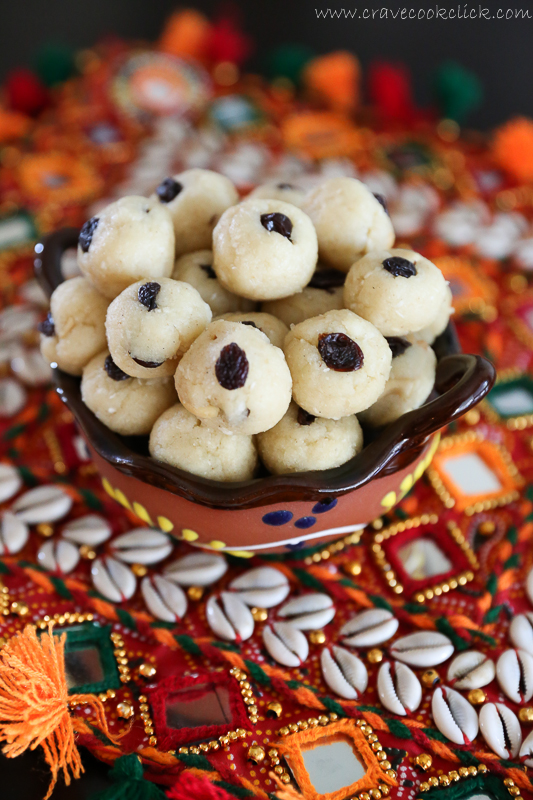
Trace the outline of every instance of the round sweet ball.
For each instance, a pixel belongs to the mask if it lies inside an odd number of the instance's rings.
[[[388,341],[393,356],[391,372],[383,393],[376,403],[359,415],[362,423],[374,427],[381,427],[394,421],[407,412],[419,407],[426,401],[432,390],[435,382],[436,362],[436,355],[427,343],[412,336],[408,338],[400,337],[390,337]]]
[[[172,377],[146,380],[129,377],[116,365],[106,349],[94,357],[83,370],[81,385],[81,398],[87,406],[103,424],[118,434],[129,436],[145,435],[149,434],[155,422],[166,409],[175,404],[177,399]]]
[[[314,272],[317,260],[317,241],[315,231],[309,217],[295,206],[282,201],[251,198],[225,211],[213,232],[214,269],[221,284],[230,291],[253,300],[266,300],[289,296],[302,290],[309,281]]]
[[[372,324],[347,309],[331,311],[323,315],[309,319],[293,327],[286,338],[284,350],[293,381],[293,397],[297,404],[310,414],[335,420],[358,413],[372,405],[383,392],[390,372],[392,355],[386,340]]]
[[[174,234],[171,217],[167,209],[155,200],[139,196],[126,196],[109,205],[83,225],[79,236],[78,251],[78,265],[83,275],[106,297],[112,299],[132,283],[142,278],[157,278],[170,276],[174,265]]]
[[[395,239],[395,233],[390,219],[383,205],[362,182],[350,177],[336,177],[323,181],[305,197],[302,208],[310,217],[317,232],[320,258],[329,265],[345,272],[349,270],[354,261],[362,255],[373,250],[380,250],[392,247]]]
[[[450,319],[454,312],[453,303],[453,296],[450,288],[447,284],[445,296],[432,323],[416,332],[416,338],[421,339],[431,345],[435,340],[439,336],[443,333],[447,326]]]
[[[357,417],[353,415],[336,420],[316,417],[301,409],[293,402],[280,422],[271,429],[258,435],[257,442],[261,459],[269,471],[274,474],[279,474],[330,469],[342,465],[360,452],[363,446],[363,434]]]
[[[287,327],[300,323],[306,319],[326,313],[332,310],[338,310],[344,308],[343,293],[343,287],[346,274],[333,268],[317,269],[308,285],[300,292],[289,297],[262,303],[262,310],[277,317],[284,322]]]
[[[101,295],[85,278],[77,276],[64,282],[57,287],[51,296],[50,311],[39,327],[41,334],[41,353],[50,364],[56,363],[60,369],[72,375],[81,375],[84,367],[94,356],[106,347],[105,322],[109,300]]]
[[[213,315],[220,315],[228,312],[253,310],[255,304],[251,301],[237,296],[221,286],[213,269],[213,255],[211,250],[202,250],[184,255],[177,259],[172,275],[173,279],[188,283],[196,289],[202,298],[211,308]]]
[[[230,313],[222,315],[219,319],[242,324],[254,327],[265,333],[273,345],[281,349],[283,348],[285,338],[288,332],[288,328],[282,321],[271,314],[262,312],[241,312],[237,313]]]
[[[224,211],[238,202],[239,198],[236,188],[228,178],[213,171],[195,168],[167,178],[160,183],[153,196],[161,206],[167,208],[172,218],[175,235],[175,251],[177,256],[211,247],[213,229]]]
[[[229,321],[220,320],[210,324],[192,345],[180,362],[175,375],[176,387],[180,400],[186,409],[202,420],[209,427],[216,428],[227,434],[233,433],[251,435],[267,430],[272,427],[283,417],[290,403],[292,383],[290,374],[282,351],[271,344],[266,334],[254,327]]]
[[[429,260],[411,250],[393,249],[370,253],[357,261],[351,268],[344,287],[344,302],[346,307],[374,324],[384,336],[401,336],[420,330],[433,322],[446,296],[446,282],[440,270]]]
[[[138,281],[127,288],[110,304],[106,319],[106,327],[108,346],[114,361],[125,373],[133,377],[150,379],[174,374],[178,361],[211,320],[211,310],[193,287],[186,283],[163,277],[157,281]]]
[[[150,453],[157,460],[202,477],[218,481],[246,481],[253,477],[257,464],[257,453],[252,436],[238,434],[230,435],[209,427],[178,403],[164,412],[154,425],[150,437],[149,447]]]
[[[301,208],[305,195],[305,191],[296,185],[285,182],[277,182],[273,181],[258,186],[251,191],[247,196],[247,198],[279,200],[289,203]]]

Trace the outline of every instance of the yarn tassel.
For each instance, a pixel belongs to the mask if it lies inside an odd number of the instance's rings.
[[[24,630],[11,638],[0,652],[0,742],[6,742],[2,752],[8,757],[13,758],[41,746],[52,774],[52,780],[45,800],[51,796],[61,770],[67,785],[71,783],[71,776],[78,779],[83,769],[81,759],[75,740],[75,723],[69,714],[69,705],[83,703],[91,706],[95,713],[98,726],[111,738],[107,727],[103,704],[97,698],[90,695],[69,695],[65,674],[64,651],[66,635],[54,636],[51,627],[39,637],[34,626],[28,624]]]
[[[108,774],[114,785],[98,793],[92,800],[131,800],[166,800],[166,795],[158,786],[143,777],[143,767],[138,754],[131,753],[120,757],[114,763],[113,767]],[[189,795],[189,800],[193,799],[194,795]]]

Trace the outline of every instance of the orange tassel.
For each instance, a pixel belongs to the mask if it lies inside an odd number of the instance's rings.
[[[24,630],[11,638],[0,652],[0,721],[0,741],[6,742],[2,752],[8,757],[15,758],[28,749],[33,750],[41,745],[52,774],[52,781],[45,799],[49,799],[62,769],[66,785],[71,783],[71,776],[78,778],[83,770],[80,755],[75,742],[74,724],[69,712],[69,706],[81,703],[90,705],[96,713],[98,726],[109,736],[103,704],[93,695],[69,695],[66,680],[64,658],[65,632],[59,637],[52,634],[52,626],[38,638],[35,626],[27,625]]]

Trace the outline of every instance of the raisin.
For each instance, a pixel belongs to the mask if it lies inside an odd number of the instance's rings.
[[[292,184],[288,183],[283,183],[283,182],[277,184],[277,188],[281,190],[288,190],[297,189],[297,187]]]
[[[261,223],[266,230],[270,232],[276,232],[283,236],[292,242],[291,235],[293,228],[292,221],[285,215],[278,212],[266,214],[261,214]]]
[[[82,252],[87,253],[90,247],[94,233],[98,225],[99,221],[99,217],[92,217],[83,224],[79,235],[78,242],[81,248]]]
[[[212,279],[216,279],[216,274],[214,270],[211,265],[200,265],[200,268],[206,272],[208,278]]]
[[[313,275],[308,285],[311,287],[329,291],[333,288],[343,286],[346,278],[346,274],[333,268],[329,268],[316,271]]]
[[[346,372],[355,371],[363,367],[364,355],[359,345],[344,333],[319,334],[318,349],[324,363],[331,369],[341,372]]]
[[[382,262],[382,266],[394,277],[401,277],[408,278],[417,275],[417,271],[415,265],[410,261],[401,257],[391,257],[386,259]]]
[[[244,320],[246,321],[241,321],[241,324],[246,325],[259,329],[257,325],[253,321],[249,320]]]
[[[156,193],[160,201],[164,203],[168,203],[175,199],[176,196],[182,191],[183,187],[180,183],[169,177],[161,182],[156,189]]]
[[[215,372],[217,380],[222,387],[228,390],[234,390],[243,387],[246,381],[249,369],[249,363],[245,353],[236,343],[230,343],[221,350],[219,357],[215,365]]]
[[[104,364],[104,368],[107,374],[112,380],[116,381],[120,381],[125,380],[131,378],[122,369],[117,366],[113,360],[111,355],[108,355],[105,360]]]
[[[54,336],[55,332],[55,327],[53,318],[51,312],[48,312],[47,316],[38,326],[38,330],[43,334],[48,337]]]
[[[298,423],[303,426],[309,426],[315,421],[316,417],[306,411],[302,408],[298,409],[297,419]]]
[[[387,202],[384,196],[378,193],[374,193],[374,196],[383,208],[387,214],[387,215],[391,216],[389,214]]]
[[[145,368],[150,369],[154,369],[162,365],[165,362],[158,362],[144,361],[140,359],[136,358],[132,356],[132,360],[139,365]]]
[[[147,308],[149,312],[155,309],[157,309],[156,298],[162,286],[156,282],[149,282],[139,287],[138,292],[138,299],[141,304]]]
[[[386,337],[389,346],[392,353],[392,357],[395,358],[401,355],[411,346],[411,342],[404,338],[400,337],[392,336],[394,337]]]

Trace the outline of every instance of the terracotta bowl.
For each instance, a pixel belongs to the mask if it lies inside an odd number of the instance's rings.
[[[350,461],[336,469],[279,476],[266,475],[249,481],[229,484],[201,478],[158,462],[148,456],[147,437],[124,438],[107,429],[81,401],[79,380],[55,368],[54,378],[58,392],[74,416],[109,494],[145,521],[199,546],[247,555],[257,552],[293,550],[347,534],[367,524],[392,508],[421,476],[429,464],[438,444],[440,430],[474,406],[488,393],[495,379],[495,369],[484,357],[461,354],[454,327],[451,323],[434,345],[438,361],[435,389],[429,401],[419,409],[408,413],[376,434],[369,436],[364,450]],[[64,250],[77,245],[78,230],[70,228],[51,234],[38,249],[34,269],[48,295],[64,280],[61,270],[61,258]]]

